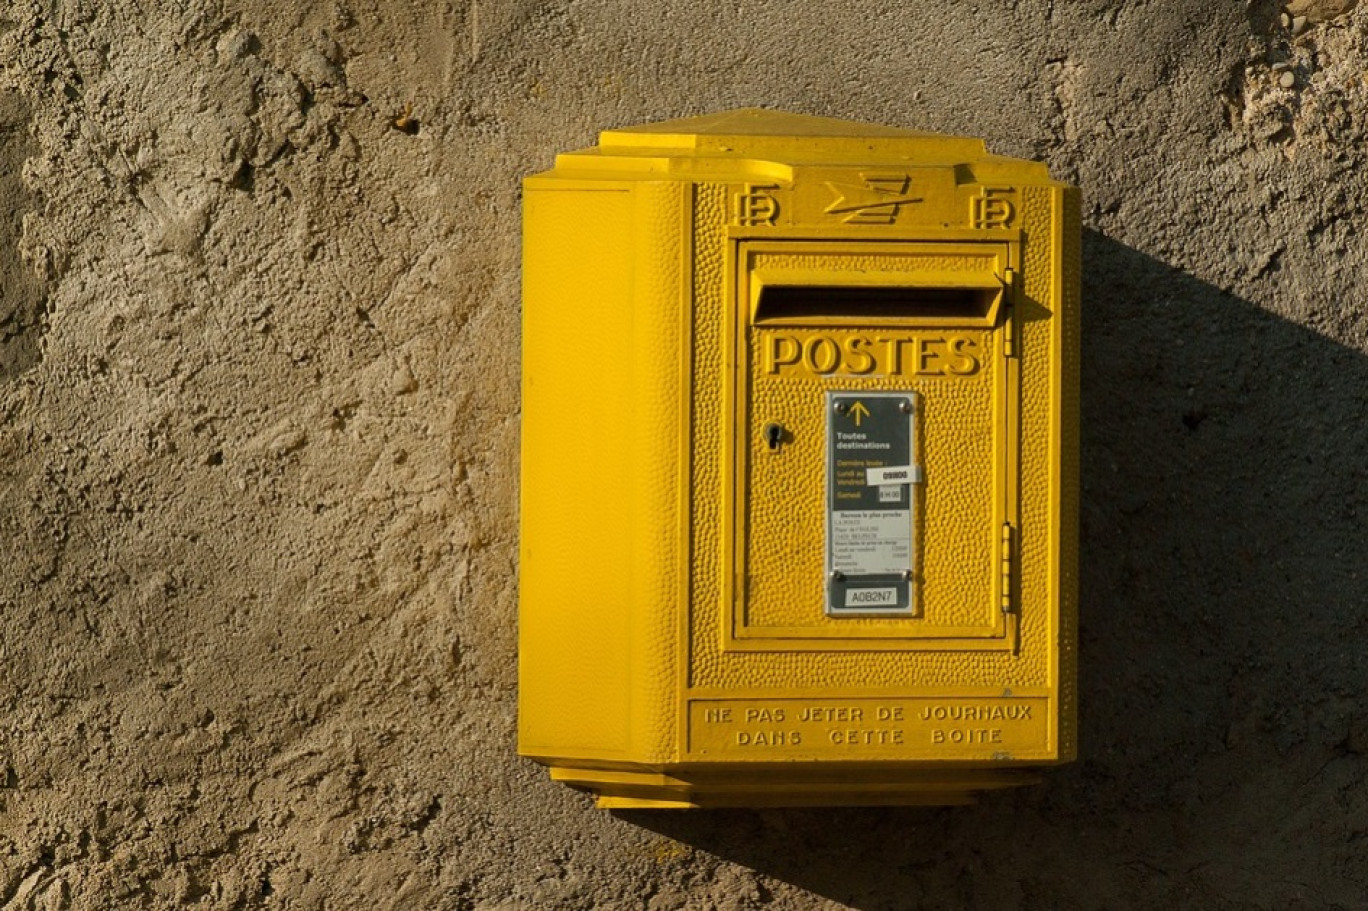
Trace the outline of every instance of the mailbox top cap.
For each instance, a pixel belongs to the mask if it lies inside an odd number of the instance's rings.
[[[883,163],[913,166],[950,166],[983,162],[1024,168],[1031,177],[1049,179],[1043,164],[989,155],[981,139],[946,135],[881,125],[758,108],[741,109],[602,131],[598,147],[558,156],[558,169],[583,169],[661,170],[661,162],[672,159],[677,164],[664,169],[673,170],[691,159],[695,162],[742,159],[784,165],[862,165]]]

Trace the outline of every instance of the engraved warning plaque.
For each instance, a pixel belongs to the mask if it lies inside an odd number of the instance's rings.
[[[1050,700],[1045,696],[1021,695],[1008,697],[918,696],[890,697],[711,699],[689,701],[689,750],[695,753],[759,759],[916,757],[931,759],[1026,759],[1050,755]]]
[[[914,448],[917,401],[916,393],[826,393],[827,423],[827,528],[826,532],[827,614],[831,616],[858,616],[917,615],[917,606],[913,601],[915,562],[915,489],[922,479]]]

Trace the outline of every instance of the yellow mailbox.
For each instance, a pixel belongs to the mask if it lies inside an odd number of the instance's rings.
[[[650,807],[958,803],[983,790],[1030,782],[1037,767],[1071,760],[1075,751],[1080,203],[1075,189],[1051,180],[1044,165],[987,154],[981,141],[758,109],[602,132],[599,147],[558,156],[554,170],[525,180],[519,750],[609,807]]]

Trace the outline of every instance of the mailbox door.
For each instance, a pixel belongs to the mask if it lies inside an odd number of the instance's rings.
[[[733,412],[736,424],[732,516],[735,523],[729,647],[741,649],[1008,648],[1017,475],[1017,387],[1010,288],[1015,252],[1012,242],[843,243],[747,241],[738,245]]]

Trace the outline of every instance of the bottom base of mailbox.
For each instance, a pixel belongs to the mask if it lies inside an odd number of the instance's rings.
[[[665,809],[750,807],[857,806],[936,806],[973,804],[979,792],[1039,783],[1040,776],[1030,769],[983,769],[969,768],[934,770],[922,768],[854,767],[838,770],[788,765],[768,766],[749,764],[743,767],[700,771],[684,768],[656,771],[613,770],[557,765],[550,767],[551,779],[594,793],[601,809]]]

